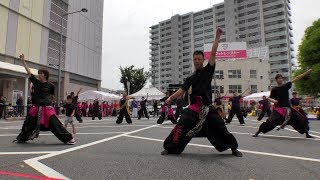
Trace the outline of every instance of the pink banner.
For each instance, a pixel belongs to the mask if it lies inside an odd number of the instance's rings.
[[[216,54],[216,58],[219,59],[234,59],[232,58],[240,59],[247,58],[247,54],[246,50],[230,50],[228,51],[218,51]],[[205,58],[207,61],[210,58],[211,52],[204,52]]]

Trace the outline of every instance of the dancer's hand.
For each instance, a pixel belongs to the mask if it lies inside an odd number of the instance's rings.
[[[165,102],[167,104],[171,104],[172,100],[170,96]]]
[[[222,29],[218,27],[216,31],[216,36],[220,36],[219,37],[223,34],[223,30]]]
[[[23,55],[22,53],[19,57],[21,60],[29,76],[31,76],[31,72],[25,61],[24,53]]]
[[[23,61],[25,61],[24,54],[22,54],[18,57],[22,60],[21,61],[25,62]]]

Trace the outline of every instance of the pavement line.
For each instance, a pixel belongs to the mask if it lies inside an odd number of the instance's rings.
[[[32,151],[28,152],[0,152],[0,155],[20,155],[35,154],[46,154],[58,152],[59,151]]]
[[[80,126],[76,127],[76,129],[79,128],[94,128],[107,127],[105,128],[112,127],[110,128],[119,127],[117,128],[122,127],[140,127],[149,126],[147,125],[116,125],[112,126]]]
[[[289,136],[273,135],[263,134],[259,134],[259,137],[277,137],[281,138],[296,139],[302,139],[307,140],[320,141],[320,139],[316,138],[307,138],[301,137]],[[249,133],[235,132],[231,132],[229,133],[235,134],[246,135],[250,135],[250,136],[254,135],[253,133]]]
[[[78,146],[60,151],[37,157],[25,160],[23,161],[27,164],[39,172],[46,176],[51,177],[57,178],[68,179],[68,178],[56,171],[49,167],[45,165],[38,161],[49,158],[63,154],[81,149],[95,145],[101,143],[109,141],[127,135],[142,131],[147,129],[152,128],[156,126],[160,126],[157,124],[155,125],[153,125],[139,129],[121,134],[107,138],[89,143]]]
[[[117,124],[114,122],[89,122],[87,123],[85,122],[77,125],[87,125],[91,124],[95,125],[102,124]],[[149,124],[150,126],[150,123],[155,123],[152,121],[146,121],[140,122],[134,121],[133,124]]]
[[[318,138],[306,138],[302,137],[288,136],[275,135],[265,134],[260,134],[259,137],[277,137],[282,138],[297,139],[311,140],[316,141],[320,141],[320,139]],[[239,132],[231,131],[229,132],[233,134],[245,135],[249,135],[251,136],[255,134],[253,133],[247,133]],[[157,126],[156,128],[172,129],[174,128],[170,127]],[[239,127],[241,127],[240,125]]]
[[[111,134],[115,134],[126,133],[124,132],[98,132],[94,133],[77,133],[74,135],[102,135]],[[0,134],[0,137],[7,137],[16,136],[19,134]],[[40,134],[40,136],[52,136],[55,134],[51,134],[43,133],[45,134]]]
[[[63,179],[50,178],[42,176],[40,176],[29,174],[20,173],[12,172],[4,171],[0,171],[0,175],[4,175],[16,177],[20,177],[33,179],[46,180],[61,180]]]
[[[302,157],[298,156],[294,156],[281,154],[270,153],[264,152],[255,151],[240,149],[238,149],[239,151],[251,154],[254,154],[268,156],[279,157],[291,159],[298,160],[308,161],[320,163],[320,159],[310,158]],[[163,140],[159,139],[148,138],[144,137],[128,135],[124,135],[124,136],[133,138],[147,140],[154,141],[163,142]],[[205,145],[190,143],[188,145],[199,147],[203,147],[215,149],[214,148],[213,146]]]
[[[320,132],[314,131],[308,131],[310,132],[318,134],[320,134]]]

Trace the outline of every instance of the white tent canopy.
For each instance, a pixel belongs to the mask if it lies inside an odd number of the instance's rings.
[[[129,95],[133,97],[134,97],[138,100],[139,100],[143,97],[145,97],[146,98],[148,93],[148,100],[159,100],[165,96],[166,95],[157,89],[158,88],[153,87],[151,88],[143,88],[137,92],[133,94]]]
[[[79,94],[79,101],[88,101],[98,99],[100,101],[104,101],[119,100],[121,97],[117,95],[112,94],[104,92],[92,90],[89,90]]]
[[[258,101],[262,100],[262,97],[265,96],[268,98],[270,94],[270,91],[266,91],[268,92],[264,92],[256,93],[252,94],[243,98],[244,101],[249,101],[251,100]]]

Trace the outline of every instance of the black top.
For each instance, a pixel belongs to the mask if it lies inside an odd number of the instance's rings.
[[[52,83],[48,82],[41,83],[32,73],[31,75],[29,78],[29,79],[32,83],[33,84],[34,92],[32,96],[32,101],[33,105],[38,106],[51,106],[53,102],[53,98],[52,97],[54,94],[54,86]]]
[[[157,108],[158,106],[157,102],[154,102],[153,107]]]
[[[23,105],[23,100],[19,98],[18,100],[17,98],[16,105],[21,106]]]
[[[78,100],[78,96],[74,96],[72,100],[72,102],[77,108],[76,104],[77,106]]]
[[[126,97],[124,97],[120,99],[120,107],[124,105],[126,101]],[[125,108],[127,107],[122,107]]]
[[[184,107],[184,103],[183,99],[178,99],[177,98],[176,103],[177,108],[181,108],[180,109]]]
[[[188,91],[191,86],[192,88],[192,92],[190,95],[191,104],[197,103],[196,102],[196,97],[201,95],[202,99],[202,103],[206,105],[211,104],[212,104],[212,90],[211,83],[215,69],[215,65],[213,66],[212,66],[208,63],[205,67],[195,71],[192,75],[188,77],[182,86],[182,90],[187,91]]]
[[[218,106],[222,105],[221,99],[225,98],[223,97],[219,97],[221,98],[217,98],[213,101],[217,104],[215,105],[219,105]]]
[[[281,107],[289,107],[289,90],[292,86],[292,82],[289,82],[279,87],[275,87],[271,90],[270,97],[271,98],[276,100],[279,102],[276,105],[276,106]]]
[[[63,108],[65,108],[65,110],[66,112],[65,111],[66,116],[70,117],[74,109],[75,111],[76,107],[72,104],[67,104],[69,103],[65,104],[64,103]]]
[[[99,102],[98,101],[94,103],[93,106],[93,110],[98,111],[99,111]]]
[[[142,108],[146,108],[146,105],[147,99],[143,100],[140,102],[140,107]]]
[[[269,107],[269,101],[266,99],[264,100],[259,101],[260,105],[261,103],[263,107],[263,109],[268,109]]]
[[[300,100],[302,100],[302,98],[293,98],[291,100],[290,99],[291,105],[296,106],[298,106],[300,104]]]
[[[232,97],[228,100],[232,102],[232,108],[240,108],[240,99],[243,97],[241,95],[233,97]]]

